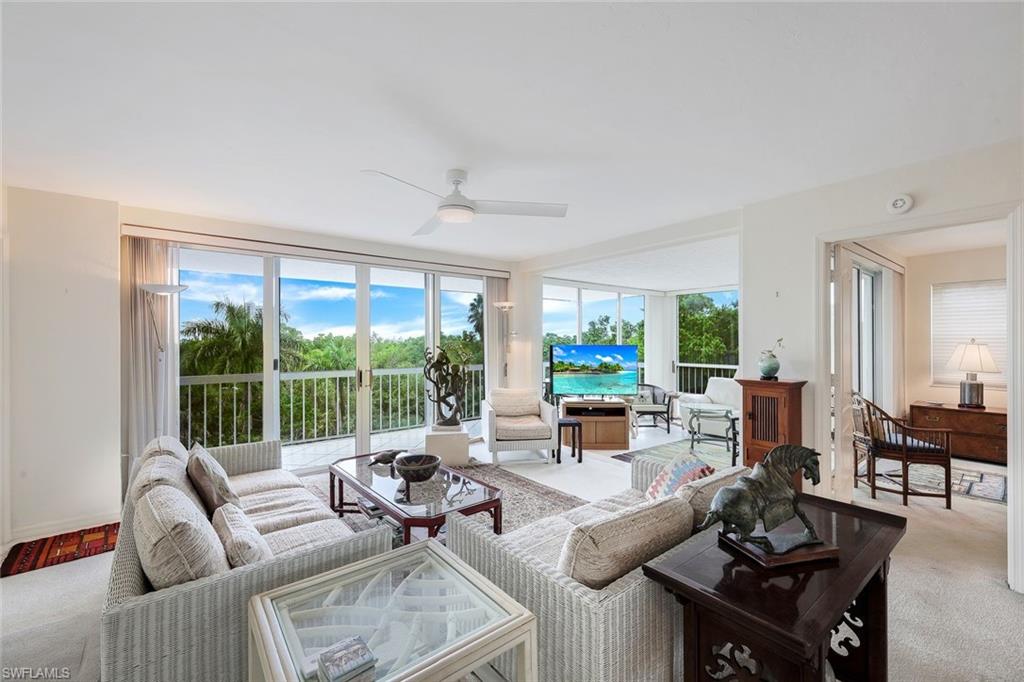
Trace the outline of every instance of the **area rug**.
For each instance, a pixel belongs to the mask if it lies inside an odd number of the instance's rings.
[[[506,533],[526,525],[535,520],[562,513],[586,504],[585,500],[544,485],[504,469],[497,465],[480,463],[472,459],[470,465],[463,467],[453,467],[486,484],[502,491],[502,530]],[[326,503],[329,499],[329,480],[327,472],[302,478],[304,485]],[[346,514],[344,520],[356,530],[365,528],[367,521],[357,514]],[[355,502],[350,490],[346,486],[345,497],[346,502]],[[484,519],[487,515],[477,515]]]
[[[1003,504],[1007,504],[1007,479],[1003,475],[952,466],[951,471],[951,491],[955,495]],[[925,492],[944,493],[944,471],[942,467],[919,464],[910,466],[910,486]],[[876,474],[877,484],[891,489],[895,483],[881,478],[881,473]],[[867,476],[867,463],[862,461],[859,471],[860,476]],[[886,473],[899,473],[900,468],[885,468]],[[883,462],[882,466],[887,467],[892,466]],[[863,481],[859,485],[868,486]]]
[[[95,555],[113,550],[117,541],[119,522],[99,526],[16,544],[9,551],[0,569],[0,577],[6,577]]]
[[[667,461],[672,459],[679,455],[691,453],[689,437],[683,440],[664,443],[644,449],[613,455],[613,459],[629,463],[636,457],[641,455],[663,459]],[[705,443],[698,443],[692,452],[707,463],[717,468],[731,467],[731,452],[724,447]]]

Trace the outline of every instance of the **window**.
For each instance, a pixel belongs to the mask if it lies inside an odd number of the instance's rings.
[[[677,296],[678,332],[677,390],[689,393],[704,393],[709,377],[733,377],[738,367],[739,347],[738,320],[739,290],[728,290],[685,294]]]
[[[543,330],[542,359],[546,362],[548,358],[550,345],[576,343],[578,339],[578,303],[579,289],[572,287],[544,284],[543,289]]]
[[[931,364],[933,385],[957,385],[964,377],[964,372],[947,369],[946,365],[958,344],[969,342],[973,338],[979,343],[988,345],[999,372],[979,374],[979,379],[990,387],[1005,388],[1007,384],[1005,372],[1007,365],[1007,293],[1005,280],[983,281],[933,284],[931,296]]]
[[[582,321],[581,334],[583,344],[609,345],[616,343],[619,293],[595,290],[581,290]]]
[[[853,297],[852,318],[853,342],[852,366],[853,389],[868,400],[877,402],[875,394],[876,360],[875,356],[876,338],[875,320],[878,313],[875,295],[879,293],[881,273],[872,273],[860,267],[854,267],[852,273]]]

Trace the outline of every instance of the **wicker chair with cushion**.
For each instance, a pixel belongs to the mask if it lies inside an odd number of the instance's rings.
[[[854,393],[853,399],[855,426],[854,449],[867,448],[867,481],[871,489],[871,495],[874,499],[878,490],[901,494],[903,505],[908,505],[908,496],[935,497],[945,498],[947,510],[951,508],[951,457],[950,440],[951,430],[910,427],[905,422],[891,416],[872,402]],[[943,467],[945,475],[944,492],[926,492],[911,487],[909,481],[910,465],[929,465]],[[901,463],[901,471],[891,471],[879,472],[877,462],[881,458]],[[866,423],[867,437],[858,443],[857,432],[858,419],[863,429]],[[878,476],[900,487],[877,486]]]
[[[482,432],[494,464],[498,464],[498,453],[505,451],[520,451],[537,450],[543,452],[549,459],[554,458],[559,445],[558,422],[555,406],[538,398],[539,392],[530,389],[495,388],[491,391],[487,400],[481,401],[481,420]]]
[[[633,413],[638,417],[651,416],[651,424],[640,424],[637,418],[637,426],[658,426],[658,421],[663,420],[666,426],[666,431],[670,432],[673,404],[676,394],[655,385],[642,383],[638,385],[638,393],[631,406]]]

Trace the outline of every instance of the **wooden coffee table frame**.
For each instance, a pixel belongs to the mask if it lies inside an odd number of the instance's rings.
[[[329,486],[330,508],[341,516],[348,512],[362,513],[357,504],[344,502],[344,487],[347,482],[358,495],[371,500],[386,514],[400,524],[403,532],[403,544],[408,545],[412,540],[412,528],[427,528],[428,538],[436,538],[446,522],[446,514],[431,516],[417,516],[407,514],[401,507],[356,479],[346,471],[332,464],[329,468]],[[494,534],[502,534],[502,518],[501,491],[476,479],[442,465],[439,469],[472,481],[478,485],[496,492],[496,496],[490,500],[481,502],[453,511],[468,516],[486,511],[492,518]]]

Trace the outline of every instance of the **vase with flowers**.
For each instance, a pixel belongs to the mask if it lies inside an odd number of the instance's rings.
[[[772,347],[761,351],[758,365],[761,375],[761,380],[770,381],[778,381],[777,375],[780,369],[780,362],[776,354],[776,350],[784,349],[783,343],[783,339],[779,338]]]

